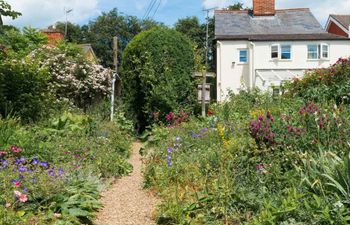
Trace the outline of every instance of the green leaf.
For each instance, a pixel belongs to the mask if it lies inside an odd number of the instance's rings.
[[[83,210],[79,208],[71,208],[73,209],[69,209],[69,211],[68,211],[71,216],[82,217],[86,217],[90,215],[90,212],[89,212],[85,210]]]

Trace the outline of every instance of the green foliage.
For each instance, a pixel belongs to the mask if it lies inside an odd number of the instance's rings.
[[[8,119],[0,120],[0,167],[0,179],[2,183],[0,190],[2,194],[0,198],[0,224],[91,224],[93,220],[95,211],[101,206],[98,200],[103,186],[103,179],[116,176],[126,175],[132,171],[132,166],[125,160],[129,156],[130,142],[129,135],[114,123],[94,120],[89,116],[82,114],[65,113],[40,124],[34,124],[30,126],[22,126],[15,120]],[[16,190],[27,198],[20,202],[18,197],[13,198]]]
[[[190,43],[188,39],[176,31],[164,28],[157,28],[144,32],[139,35],[128,45],[123,54],[122,73],[122,79],[123,99],[126,105],[128,112],[128,117],[133,119],[139,126],[141,131],[152,122],[152,113],[155,112],[159,113],[160,117],[164,117],[168,113],[177,109],[192,109],[195,102],[195,87],[192,76],[194,65],[194,54]]]
[[[19,116],[25,122],[37,121],[43,114],[48,113],[49,105],[52,103],[50,93],[48,90],[48,85],[49,75],[46,70],[40,69],[39,65],[28,63],[24,61],[10,62],[7,61],[0,63],[0,113],[3,117],[7,117],[9,115]]]
[[[111,68],[114,68],[113,57],[113,38],[118,36],[118,61],[121,61],[122,50],[124,50],[127,44],[138,34],[143,30],[147,30],[157,25],[157,22],[148,20],[142,21],[133,16],[125,16],[119,13],[117,9],[114,9],[108,12],[103,12],[95,21],[91,21],[87,27],[82,27],[84,33],[86,37],[86,42],[91,43],[94,50],[98,58],[100,59],[103,66]]]
[[[350,59],[341,59],[329,68],[313,70],[306,73],[305,77],[302,79],[295,79],[287,85],[288,93],[286,93],[290,96],[299,96],[309,101],[313,101],[318,102],[334,100],[337,104],[346,103],[350,103],[350,97],[348,92],[350,85],[349,79],[350,73]]]
[[[5,0],[0,0],[0,30],[3,25],[3,23],[2,16],[7,17],[11,17],[12,19],[16,19],[18,17],[22,15],[22,14],[13,10],[12,9],[11,5],[4,1]]]
[[[242,92],[237,95],[232,95],[230,100],[222,104],[212,105],[210,110],[214,115],[204,120],[191,118],[189,122],[173,128],[154,126],[152,132],[153,138],[148,141],[151,151],[147,152],[147,164],[145,172],[145,187],[156,188],[163,200],[157,215],[159,224],[284,224],[302,225],[317,224],[349,224],[350,215],[349,196],[349,148],[346,137],[350,129],[348,106],[344,104],[336,105],[334,101],[304,102],[305,98],[284,96],[273,99],[267,94],[262,94],[254,90],[250,92]]]

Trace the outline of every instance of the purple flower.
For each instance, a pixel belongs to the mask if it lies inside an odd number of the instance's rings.
[[[52,177],[56,174],[55,173],[53,169],[52,169],[48,171],[48,175]]]
[[[1,163],[2,163],[2,167],[5,168],[8,166],[8,162],[6,160],[2,160]]]
[[[20,174],[19,176],[19,180],[23,180],[24,179],[23,175]]]
[[[37,178],[32,178],[32,181],[35,185],[38,181]]]
[[[168,167],[172,167],[173,163],[172,165],[172,157],[169,155],[168,154],[166,161],[167,159],[167,163]]]
[[[173,148],[168,148],[167,151],[169,154],[173,153],[174,149],[173,151]]]
[[[58,170],[58,174],[61,175],[65,172],[64,171],[61,166]]]
[[[25,158],[21,157],[22,158],[18,158],[15,160],[15,164],[17,164],[17,165],[25,163]]]
[[[41,162],[40,165],[45,168],[48,168],[49,167],[49,163],[45,162]]]
[[[202,128],[201,131],[202,133],[206,133],[208,130],[208,128]]]
[[[39,164],[39,160],[37,158],[33,158],[32,162],[30,162],[34,165],[35,165]]]
[[[23,188],[23,192],[26,193],[28,193],[28,189],[27,188]]]
[[[19,169],[19,171],[23,173],[27,171],[27,167],[23,166],[20,166]]]

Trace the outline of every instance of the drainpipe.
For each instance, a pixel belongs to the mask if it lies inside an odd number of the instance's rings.
[[[255,44],[252,42],[250,42],[250,55],[249,66],[250,72],[249,83],[250,81],[249,86],[249,88],[252,90],[255,86],[255,79],[254,74],[255,76],[254,69],[255,71],[254,64],[254,56]]]
[[[217,51],[218,49],[219,53],[217,53],[217,58],[219,62],[217,62],[217,102],[221,102],[221,97],[222,89],[221,91],[222,81],[222,72],[221,74],[222,69],[221,60],[222,56],[221,55],[222,47],[222,43],[219,41],[217,41]]]

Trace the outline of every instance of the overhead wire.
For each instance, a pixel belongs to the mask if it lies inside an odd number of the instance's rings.
[[[151,18],[154,19],[154,17],[156,14],[162,2],[162,0],[159,0],[159,2]]]
[[[154,6],[157,1],[158,0],[151,0],[151,1],[147,9],[146,10],[146,11],[143,17],[143,20],[148,18],[150,13],[151,13],[152,10]]]

